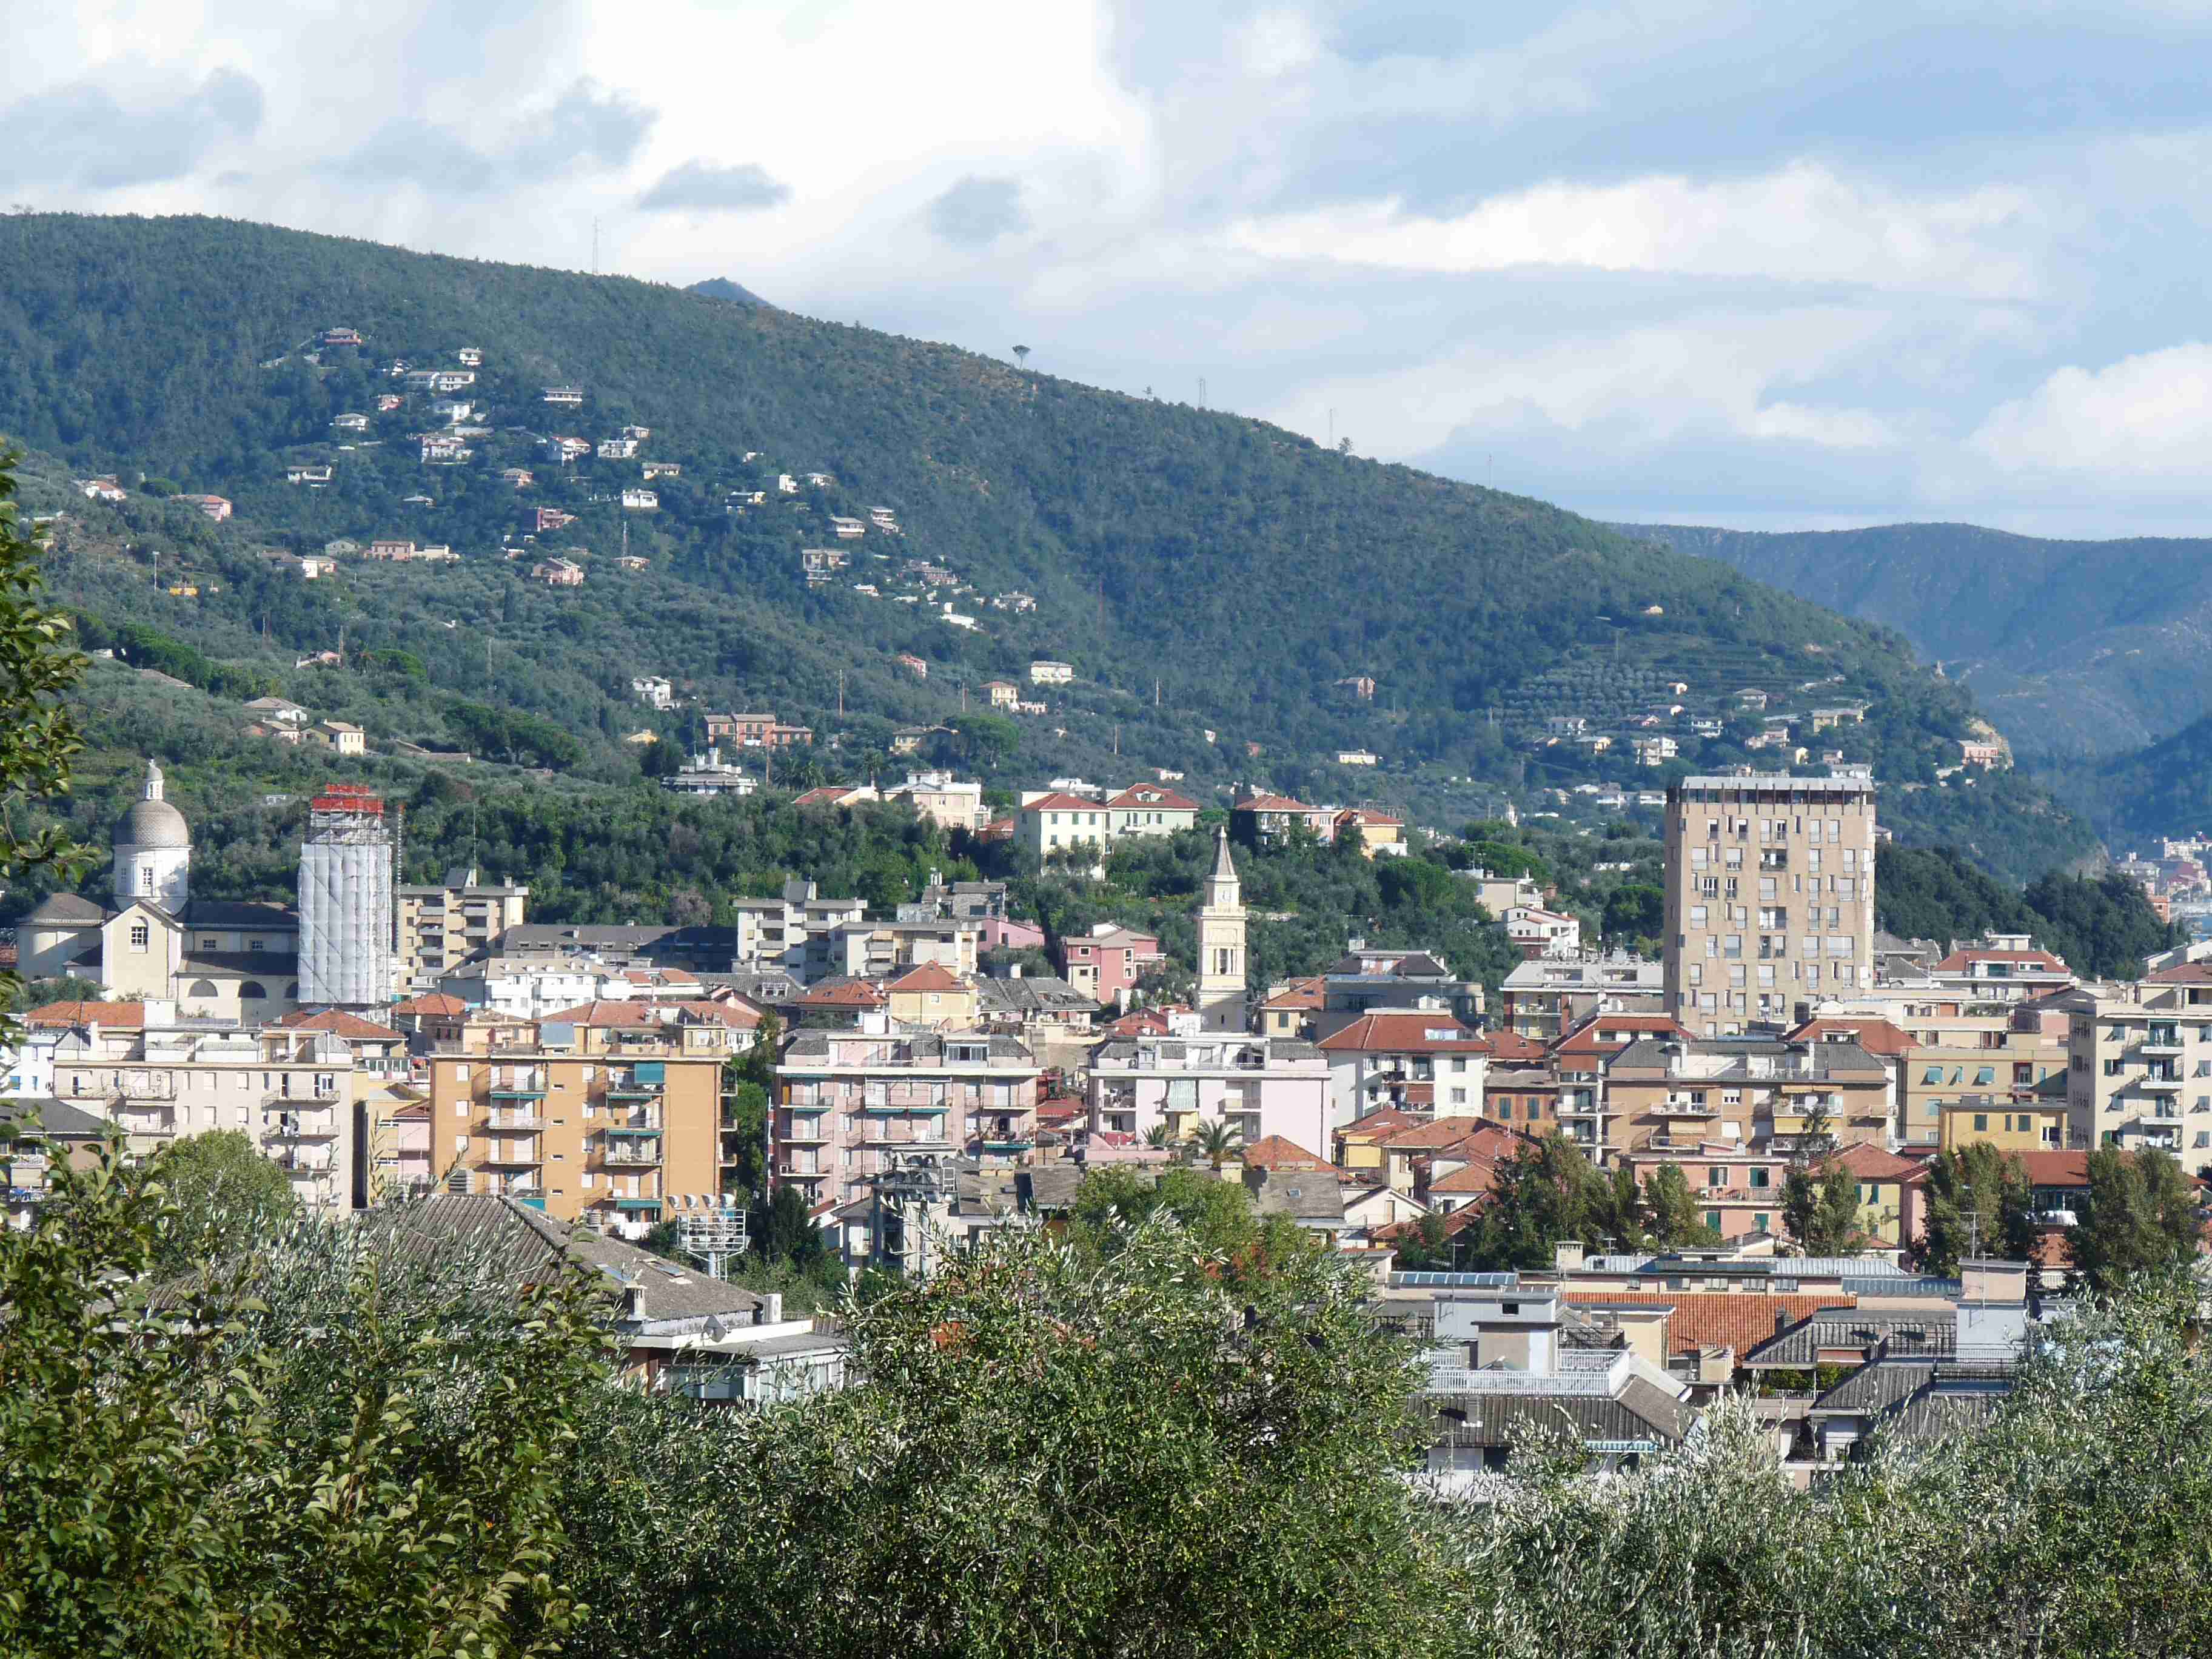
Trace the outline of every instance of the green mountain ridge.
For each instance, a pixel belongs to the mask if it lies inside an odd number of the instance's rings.
[[[2098,542],[2040,539],[1965,524],[1907,524],[1840,532],[1756,532],[1682,526],[1620,526],[1623,532],[1711,559],[1828,608],[1898,629],[1922,653],[1966,679],[2025,763],[2103,760],[2157,744],[2200,718],[2212,703],[2212,538],[2138,538]]]
[[[1735,694],[1756,686],[1784,707],[1862,702],[1867,722],[1825,738],[1899,786],[1883,810],[1905,839],[1955,842],[2014,880],[2095,853],[2087,830],[2015,778],[1936,784],[1975,713],[1966,691],[1916,665],[1904,638],[1545,504],[1335,453],[1260,422],[1072,384],[962,351],[645,283],[455,259],[231,221],[25,215],[0,219],[0,429],[38,453],[24,495],[33,510],[68,515],[53,568],[56,596],[110,623],[138,623],[279,686],[297,682],[296,659],[344,641],[356,665],[384,658],[412,672],[355,678],[339,702],[380,738],[492,749],[609,782],[636,775],[635,729],[696,742],[701,707],[760,706],[843,744],[795,763],[851,776],[880,766],[895,726],[954,726],[921,752],[1031,778],[1178,771],[1201,793],[1244,778],[1327,799],[1380,799],[1454,824],[1479,801],[1583,782],[1653,787],[1681,771],[1776,757],[1744,747],[1758,728]],[[1656,770],[1546,740],[1547,720],[1579,714],[1607,730],[1669,701],[1729,717],[1726,732]],[[459,464],[425,462],[417,434],[447,429],[434,393],[392,374],[393,362],[459,374],[463,347],[484,356],[444,397],[472,404]],[[349,553],[316,581],[270,557],[391,536],[452,547],[458,563],[378,564]],[[628,695],[638,673],[667,674],[690,700],[678,715],[652,715]],[[561,460],[546,439],[617,440],[625,426],[650,429],[635,453]],[[995,677],[1049,712],[995,725],[980,714]],[[509,729],[482,739],[489,708],[559,728],[579,751]],[[559,552],[584,568],[580,588],[533,583],[531,565]],[[113,506],[82,500],[71,477],[113,472],[131,497]],[[212,525],[172,494],[221,494],[236,515]],[[1036,658],[1072,663],[1073,684],[1029,688]],[[810,586],[802,551],[840,551],[848,562]],[[544,401],[553,386],[580,388],[580,407]],[[1373,769],[1336,764],[1355,749],[1382,757]],[[574,520],[538,534],[540,507]],[[326,488],[286,477],[328,466]]]

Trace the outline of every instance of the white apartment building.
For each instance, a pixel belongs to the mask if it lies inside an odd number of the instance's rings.
[[[294,1029],[104,1028],[89,1023],[64,1030],[54,1048],[54,1097],[121,1127],[130,1152],[143,1157],[174,1139],[211,1131],[242,1131],[290,1178],[295,1191],[311,1209],[327,1215],[350,1208],[353,1191],[354,1101],[359,1083],[351,1044],[331,1031]]]
[[[1170,1141],[1186,1140],[1204,1123],[1224,1122],[1237,1129],[1245,1146],[1274,1135],[1325,1157],[1329,1142],[1330,1076],[1328,1061],[1317,1048],[1301,1040],[1189,1030],[1165,1036],[1115,1039],[1103,1044],[1092,1055],[1089,1100],[1091,1128],[1143,1138],[1156,1126],[1164,1126]],[[1171,1017],[1194,1028],[1194,1018]]]
[[[2058,999],[2069,1011],[2068,1139],[2077,1149],[2115,1145],[2131,1149],[2154,1147],[2174,1153],[2191,1171],[2212,1159],[2212,965],[2194,963],[2165,970],[2140,983],[2084,986]]]

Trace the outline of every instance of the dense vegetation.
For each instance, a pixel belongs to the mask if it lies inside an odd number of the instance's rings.
[[[159,1195],[167,1152],[145,1170],[64,1173],[62,1195],[32,1231],[0,1233],[0,1525],[15,1547],[0,1596],[0,1647],[9,1652],[175,1656],[744,1655],[1431,1656],[1470,1659],[1934,1659],[2201,1653],[2211,1646],[2212,1362],[2197,1340],[2197,1287],[2152,1277],[2045,1328],[2008,1400],[1917,1446],[1886,1441],[1809,1492],[1780,1477],[1771,1431],[1743,1402],[1723,1401],[1686,1449],[1600,1479],[1569,1437],[1539,1432],[1465,1502],[1416,1479],[1429,1432],[1412,1350],[1376,1327],[1365,1275],[1287,1231],[1258,1226],[1239,1188],[1187,1171],[1161,1215],[1101,1189],[1061,1234],[1005,1231],[922,1285],[896,1280],[844,1308],[856,1379],[845,1391],[754,1412],[716,1410],[611,1383],[604,1284],[547,1273],[519,1288],[485,1250],[405,1249],[404,1211],[351,1229],[292,1221],[243,1233],[205,1269],[176,1279],[147,1274],[173,1221]]]
[[[1899,638],[1536,502],[1353,459],[1248,419],[1082,387],[953,350],[646,283],[459,261],[233,222],[24,215],[0,225],[0,428],[59,459],[39,470],[40,507],[70,513],[53,569],[58,592],[115,629],[141,623],[380,738],[454,744],[608,779],[638,764],[622,735],[696,736],[690,719],[647,717],[627,696],[632,673],[665,672],[707,706],[750,702],[844,738],[836,765],[864,773],[899,723],[962,726],[949,752],[987,765],[1000,744],[975,736],[981,682],[1046,655],[1073,661],[1079,678],[1013,729],[1024,772],[1122,775],[1138,763],[1185,770],[1197,788],[1251,775],[1331,799],[1375,794],[1463,817],[1469,781],[1520,791],[1633,772],[1620,758],[1529,747],[1549,714],[1583,712],[1601,724],[1666,698],[1732,714],[1727,731],[1670,769],[1747,758],[1735,690],[1871,705],[1868,722],[1826,739],[1895,780],[1930,781],[1972,714],[1963,692],[1915,667]],[[2008,811],[1934,788],[1895,801],[1897,826],[1965,846],[2016,880],[2087,850],[2077,825],[2016,865],[1996,826]],[[484,410],[465,465],[424,465],[410,435],[438,421],[386,365],[452,366],[464,344],[488,354],[465,397]],[[392,534],[453,545],[459,565],[342,566],[312,583],[262,555]],[[627,422],[652,428],[641,456],[681,464],[650,512],[623,509],[640,459],[557,462],[541,436],[611,437]],[[831,544],[828,517],[892,507],[904,533],[842,543],[854,566],[819,588],[802,580],[799,550]],[[550,591],[526,579],[529,561],[564,548],[586,564],[585,586]],[[69,474],[113,469],[133,495],[112,508],[74,495]],[[537,728],[483,732],[485,706],[559,726],[583,746],[571,755]],[[961,584],[896,602],[910,556],[953,572]],[[361,672],[293,671],[295,658],[338,646],[342,634]],[[171,495],[216,490],[239,516],[216,526]],[[327,489],[286,483],[287,465],[333,465]],[[581,411],[548,408],[541,387],[582,386]],[[525,547],[542,505],[577,515]],[[1383,755],[1376,771],[1338,767],[1339,748]],[[318,345],[337,324],[361,330],[363,347]],[[980,623],[966,631],[935,614],[946,599]],[[1335,689],[1358,674],[1377,682],[1367,702]],[[613,568],[623,545],[651,561],[642,573]],[[990,596],[1019,592],[1036,609],[991,609]],[[783,496],[778,476],[830,477]],[[896,663],[901,651],[928,661],[926,681]],[[333,431],[341,413],[364,414],[367,431]],[[536,474],[520,492],[500,477],[511,466]]]
[[[2177,538],[2083,542],[2038,539],[1963,524],[1909,524],[1841,532],[1771,533],[1676,526],[1623,526],[1628,533],[1709,558],[1830,609],[1898,629],[1923,653],[1967,680],[2025,761],[2118,755],[2165,738],[2200,716],[2212,696],[2212,661],[2201,648],[2206,621],[2212,617],[2212,540]],[[2094,794],[2078,796],[2084,811],[2094,808]]]
[[[2138,884],[2117,872],[2090,879],[2050,872],[2019,892],[1992,879],[1949,849],[1912,849],[1892,845],[1878,849],[1875,887],[1878,925],[1899,937],[1966,943],[1990,931],[2031,934],[2080,974],[2092,977],[2119,977],[2139,972],[2143,957],[2181,943],[2181,931],[2159,920]]]

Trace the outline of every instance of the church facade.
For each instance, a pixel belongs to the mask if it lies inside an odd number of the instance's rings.
[[[142,794],[115,825],[110,906],[66,893],[50,896],[17,927],[19,971],[27,980],[70,975],[97,982],[112,996],[173,1003],[177,1016],[252,1024],[272,1020],[299,1007],[299,923],[295,912],[275,904],[195,899],[191,893],[191,834],[184,815],[164,798],[164,780],[158,764],[149,761]]]

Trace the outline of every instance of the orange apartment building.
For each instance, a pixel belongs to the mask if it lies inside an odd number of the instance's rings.
[[[715,1206],[719,1187],[723,1050],[684,1052],[678,1044],[617,1041],[596,1032],[582,1051],[539,1048],[469,1055],[438,1054],[430,1060],[430,1166],[445,1191],[510,1194],[564,1221],[586,1221],[623,1237],[641,1234],[656,1222]]]

